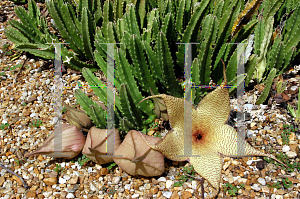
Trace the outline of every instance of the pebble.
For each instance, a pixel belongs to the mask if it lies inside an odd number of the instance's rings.
[[[297,157],[297,153],[293,151],[289,151],[286,153],[289,158],[293,158]]]
[[[18,195],[19,194],[21,194],[25,193],[26,189],[22,188],[24,187],[19,187],[17,190]]]
[[[0,179],[0,186],[2,186],[5,181],[5,177],[3,176],[1,176]],[[3,168],[1,171],[4,170]],[[1,175],[2,175],[2,174],[1,173]]]
[[[181,199],[187,199],[192,197],[192,193],[188,191],[183,191],[182,194]]]
[[[179,194],[175,191],[175,193],[174,191],[171,197],[171,199],[180,199],[180,198]]]
[[[157,194],[158,192],[158,187],[156,186],[152,188],[151,187],[150,192],[153,194]],[[126,185],[125,186],[126,188]]]
[[[55,177],[49,177],[51,178],[47,178],[42,181],[47,185],[52,185],[57,184],[57,178]]]
[[[36,196],[36,192],[34,191],[28,191],[26,194],[27,198],[35,198]]]
[[[266,182],[264,178],[258,178],[257,180],[261,185],[265,186],[266,184]]]
[[[174,182],[175,181],[169,180],[167,180],[165,185],[167,189],[169,189],[173,186]]]
[[[130,197],[134,198],[138,198],[139,196],[139,194],[134,194]]]
[[[121,177],[117,176],[118,177],[113,177],[112,180],[113,185],[114,184],[118,184],[120,181]]]
[[[107,175],[108,173],[109,172],[107,168],[101,168],[100,171],[100,175]]]
[[[261,186],[260,188],[259,184],[254,184],[250,187],[253,189],[256,191],[257,191],[261,190]]]
[[[63,178],[59,178],[59,184],[65,184],[67,180]]]
[[[248,112],[251,112],[252,108],[253,110],[254,105],[252,104],[245,104],[244,106],[244,110]]]
[[[283,153],[284,152],[286,152],[290,151],[290,147],[288,145],[284,145],[282,148]]]
[[[125,184],[124,189],[129,190],[131,189],[131,185],[129,184]]]
[[[283,199],[283,196],[281,195],[277,195],[276,194],[275,199]]]
[[[75,198],[74,194],[72,193],[68,193],[66,197],[67,198]]]
[[[172,192],[168,191],[167,191],[163,193],[163,196],[167,198],[170,198],[172,196]]]
[[[270,193],[270,191],[269,187],[265,186],[262,187],[262,192],[265,193]]]
[[[93,191],[99,191],[99,189],[92,183],[90,183],[89,186],[90,190]]]
[[[266,182],[270,182],[271,181],[271,177],[267,176],[265,178]]]
[[[166,182],[166,178],[165,177],[161,177],[157,179],[159,180],[157,181],[162,182]]]
[[[148,183],[144,185],[145,189],[148,190],[151,188],[151,184]]]
[[[47,198],[51,196],[52,195],[52,191],[46,191],[48,192],[43,192],[43,195]]]
[[[198,184],[196,180],[194,180],[193,179],[191,188],[193,189],[197,189]]]

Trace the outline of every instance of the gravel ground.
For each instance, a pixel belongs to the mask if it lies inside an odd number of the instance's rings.
[[[19,178],[2,169],[0,180],[0,199],[13,198],[125,198],[201,198],[201,191],[200,182],[196,180],[189,180],[180,187],[173,187],[174,183],[179,181],[179,177],[184,174],[183,168],[188,162],[174,162],[166,160],[166,171],[162,176],[150,178],[130,176],[117,166],[107,170],[107,165],[99,165],[89,161],[81,165],[80,155],[72,160],[56,159],[44,156],[32,157],[23,160],[23,155],[38,148],[52,131],[56,120],[53,108],[53,79],[54,72],[50,63],[24,53],[17,60],[11,61],[10,57],[17,52],[13,51],[9,55],[8,50],[12,48],[13,43],[7,40],[3,32],[8,20],[16,17],[13,11],[14,3],[3,0],[0,4],[0,70],[1,74],[0,103],[0,124],[10,124],[0,131],[1,154],[0,163],[22,176],[28,185],[26,190]],[[300,198],[300,174],[296,171],[290,173],[271,163],[261,164],[262,157],[245,157],[237,159],[225,157],[222,173],[222,185],[229,183],[239,188],[236,197],[231,195],[222,188],[217,198]],[[300,154],[298,149],[300,137],[299,131],[290,135],[289,140],[289,145],[284,145],[281,135],[284,129],[283,124],[293,124],[293,119],[287,112],[285,107],[286,102],[277,103],[273,100],[278,98],[278,94],[271,97],[269,106],[252,106],[263,88],[257,85],[253,90],[246,92],[244,97],[247,104],[247,139],[252,145],[260,150],[274,155],[281,152],[287,155],[292,163],[299,163]],[[83,85],[87,84],[80,73],[68,69],[63,76],[63,82],[66,87],[63,92],[63,100],[68,104],[76,105],[74,94],[76,87],[76,82],[80,81]],[[289,102],[296,108],[296,96],[299,91],[299,67],[294,67],[289,73],[284,75],[284,80],[287,80],[287,94],[290,98]],[[206,196],[212,192],[212,187],[205,179],[204,184]],[[97,99],[90,88],[84,88],[85,93],[93,99]],[[289,188],[282,186],[285,178],[292,182]],[[38,128],[31,124],[38,119],[43,123]],[[233,110],[237,101],[232,98],[231,102]],[[54,170],[59,164],[63,169],[58,172]],[[271,185],[278,182],[280,186],[275,189]],[[24,67],[10,68],[19,64]],[[4,49],[5,44],[9,45],[8,49]]]

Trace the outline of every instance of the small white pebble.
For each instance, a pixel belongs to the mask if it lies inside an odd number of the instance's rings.
[[[245,104],[244,106],[244,110],[248,112],[250,112],[253,108],[254,105],[252,104]]]
[[[166,188],[169,189],[171,188],[174,183],[172,180],[167,180],[166,183]]]
[[[92,183],[90,183],[89,186],[91,191],[99,191],[97,187]]]
[[[166,178],[164,177],[160,177],[158,180],[158,182],[166,182]]]
[[[284,145],[282,148],[283,153],[284,152],[286,152],[290,151],[290,147],[288,145]]]
[[[290,90],[291,89],[293,91],[294,91],[299,87],[295,86],[291,86]]]
[[[271,181],[271,177],[267,176],[265,178],[266,182],[270,182]]]
[[[135,198],[139,197],[139,194],[134,194],[130,197]]]
[[[172,192],[166,191],[168,192],[164,192],[163,195],[164,197],[169,198],[172,196]]]
[[[266,182],[264,178],[258,178],[258,180],[257,180],[261,185],[265,186],[266,184]]]
[[[192,182],[192,189],[197,189],[197,182],[198,181],[194,180]]]
[[[112,183],[114,184],[118,184],[120,181],[120,177],[118,176],[112,178]]]
[[[50,197],[51,194],[52,196],[52,191],[50,192],[51,191],[47,192],[44,192],[43,194],[46,198]]]
[[[59,178],[59,184],[65,184],[67,180],[63,178]]]
[[[75,198],[74,194],[72,193],[68,193],[66,197],[67,198]]]
[[[253,189],[256,191],[262,190],[261,189],[261,188],[258,184],[254,184],[250,187]]]
[[[293,151],[289,151],[286,153],[289,158],[293,158],[297,157],[297,153],[296,153]]]
[[[32,113],[31,115],[30,113],[30,117],[35,117],[36,115],[36,113]]]
[[[92,167],[88,167],[88,173],[92,173],[93,172],[93,168]]]
[[[248,160],[246,164],[249,166],[252,164],[253,160]]]
[[[124,186],[125,189],[130,190],[131,185],[129,184],[125,184],[125,188]]]

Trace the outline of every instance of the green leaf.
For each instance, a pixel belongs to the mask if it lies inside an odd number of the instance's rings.
[[[94,37],[92,21],[90,14],[86,7],[83,8],[82,19],[82,39],[85,55],[90,59],[94,60],[93,50],[92,43],[90,42],[94,41]]]
[[[141,127],[143,122],[142,121],[142,117],[140,113],[142,113],[137,109],[136,105],[133,100],[131,95],[128,91],[125,84],[122,84],[121,87],[119,95],[120,96],[121,110],[122,112],[129,121],[139,127]]]
[[[276,75],[276,70],[274,67],[270,72],[267,78],[266,82],[265,87],[262,93],[259,97],[256,102],[256,104],[261,104],[265,101],[269,94],[271,87],[271,86]]]
[[[118,50],[116,56],[116,67],[118,74],[119,78],[120,76],[120,81],[126,84],[131,95],[133,99],[134,103],[137,107],[141,107],[141,110],[147,113],[147,114],[151,114],[153,112],[152,111],[149,107],[149,102],[147,103],[142,103],[138,105],[139,102],[144,98],[139,90],[139,88],[133,74],[133,70],[132,66],[128,63],[128,61],[125,56],[123,51],[122,50]]]
[[[175,26],[177,31],[181,34],[181,32],[183,29],[183,18],[184,12],[185,0],[181,0],[179,4],[178,11],[177,9],[176,15],[176,19]]]
[[[106,106],[107,105],[106,92],[106,85],[100,81],[97,77],[95,77],[89,69],[85,68],[83,68],[82,71],[82,73],[84,77],[91,87],[92,89],[99,98],[99,100],[103,102]]]
[[[165,86],[171,95],[177,97],[181,97],[183,93],[183,91],[176,79],[173,67],[173,62],[170,51],[168,45],[166,37],[163,32],[160,32],[158,36],[158,40],[157,49],[156,51],[159,65],[163,72],[162,74],[165,81],[163,82]]]
[[[204,11],[208,4],[210,0],[204,0],[202,1],[201,1],[199,6],[196,9],[189,23],[184,32],[184,34],[181,42],[184,43],[186,43],[191,42],[192,38],[192,35],[194,31],[198,31],[196,26],[198,22],[202,19]],[[180,45],[177,54],[178,63],[183,67],[184,63],[184,45]]]
[[[40,44],[24,43],[20,43],[15,46],[15,47],[20,50],[28,52],[36,56],[43,57],[41,58],[49,59],[53,60],[54,58],[54,47],[52,45]]]
[[[9,26],[5,28],[4,33],[7,38],[14,43],[18,44],[19,43],[29,43],[29,40],[18,30]]]

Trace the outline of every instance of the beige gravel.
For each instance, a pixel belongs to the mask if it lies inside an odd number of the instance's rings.
[[[24,178],[30,188],[26,190],[19,179],[2,169],[0,180],[0,198],[113,198],[201,198],[201,187],[198,181],[188,181],[181,187],[174,187],[173,184],[179,180],[177,174],[183,175],[183,168],[188,162],[175,162],[167,161],[165,174],[156,178],[135,177],[127,174],[118,166],[110,170],[90,161],[80,166],[78,162],[78,157],[72,160],[55,159],[44,156],[32,157],[26,160],[22,159],[24,154],[33,150],[40,146],[49,134],[53,131],[53,127],[56,120],[53,110],[53,69],[39,70],[46,62],[33,57],[27,57],[23,54],[19,59],[10,62],[10,56],[3,55],[3,45],[8,44],[12,48],[12,43],[6,39],[3,33],[3,29],[7,24],[7,22],[0,22],[0,47],[1,51],[0,71],[6,74],[1,76],[0,101],[0,123],[9,123],[9,127],[0,131],[1,154],[0,163],[6,166]],[[222,172],[222,185],[229,183],[236,186],[244,184],[244,188],[240,187],[237,197],[230,196],[222,187],[218,197],[219,198],[299,198],[300,182],[300,174],[296,171],[289,173],[274,165],[269,163],[262,170],[257,169],[257,163],[262,157],[244,158],[236,159],[224,157],[224,164]],[[283,109],[273,104],[272,108],[254,107],[250,112],[251,118],[248,122],[247,134],[252,145],[265,152],[283,152],[289,154],[291,162],[300,163],[296,150],[300,143],[300,134],[291,134],[289,148],[283,146],[280,136],[283,130],[283,123],[292,124],[292,118]],[[78,106],[75,102],[74,93],[76,82],[80,81],[83,85],[87,84],[82,77],[82,75],[68,69],[67,73],[63,77],[64,84],[72,86],[63,90],[63,99],[66,103]],[[0,2],[1,10],[8,12],[8,19],[14,18],[13,3],[8,1]],[[279,182],[286,178],[293,183],[289,188],[271,188],[267,186]],[[251,103],[255,100],[260,90],[245,93],[245,100]],[[8,70],[4,68],[22,64],[26,59],[25,66],[19,74],[19,68],[13,70]],[[210,193],[213,188],[204,180],[205,194]],[[30,124],[38,119],[42,121],[42,126],[34,127]],[[84,88],[87,94],[96,99],[90,88]],[[57,164],[65,169],[60,172],[53,171]],[[295,85],[299,88],[299,74],[292,77],[296,81]],[[236,104],[236,100],[232,99],[230,104]]]

